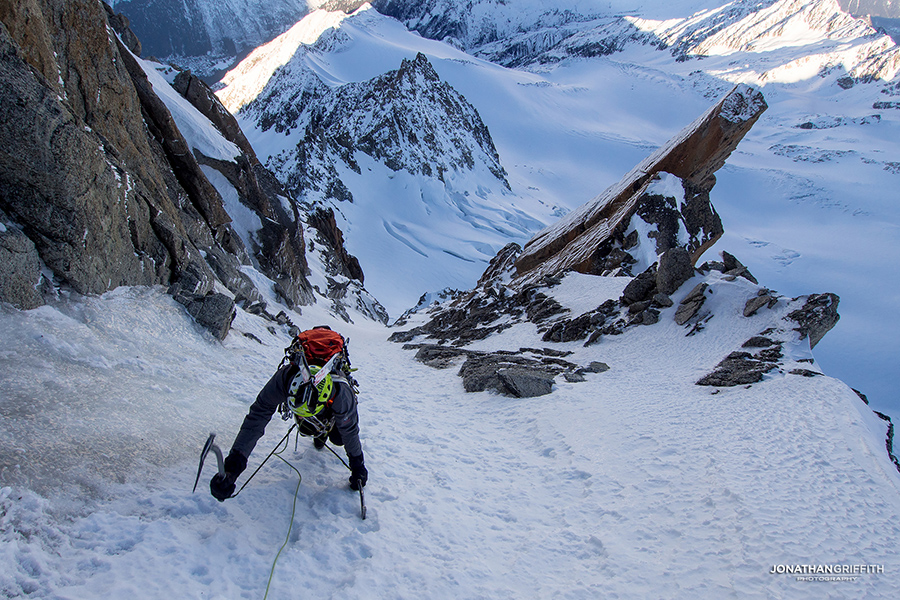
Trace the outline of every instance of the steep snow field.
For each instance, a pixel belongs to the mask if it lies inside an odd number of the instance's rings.
[[[391,330],[361,319],[355,326],[337,323],[317,306],[291,316],[301,327],[327,322],[347,335],[360,386],[361,434],[370,473],[367,520],[360,520],[358,498],[346,486],[347,471],[330,452],[316,452],[305,438],[282,455],[302,473],[302,480],[283,462],[272,459],[238,497],[219,504],[206,491],[214,467],[208,464],[197,493],[191,494],[199,450],[210,430],[227,450],[250,402],[279,362],[288,338],[284,331],[268,332],[264,321],[242,314],[223,344],[208,338],[161,289],[128,289],[27,312],[1,310],[3,415],[0,450],[20,456],[20,469],[5,473],[0,504],[0,591],[10,598],[262,598],[279,549],[268,597],[399,598],[889,598],[900,594],[900,477],[884,452],[884,426],[845,384],[829,377],[771,376],[759,384],[719,391],[694,385],[726,352],[780,317],[778,309],[745,320],[739,309],[756,288],[738,279],[709,300],[717,315],[700,334],[687,338],[667,308],[656,326],[640,327],[585,350],[577,343],[552,346],[573,351],[572,362],[605,361],[612,369],[579,384],[559,383],[550,396],[522,400],[464,391],[455,369],[436,370],[413,361],[412,352],[385,340]],[[553,295],[577,312],[619,295],[625,281],[570,275]],[[777,565],[872,565],[849,581],[800,581],[793,575],[771,572]],[[529,324],[480,343],[483,349],[545,346]],[[254,454],[244,479],[288,429],[276,416]],[[784,350],[794,360],[811,356],[802,344]],[[296,490],[296,515],[288,536]]]

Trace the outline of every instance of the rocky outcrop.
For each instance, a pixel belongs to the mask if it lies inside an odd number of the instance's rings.
[[[730,353],[726,358],[719,363],[714,371],[697,381],[697,385],[724,387],[753,384],[762,380],[765,374],[778,368],[783,357],[782,349],[783,343],[761,335],[752,338],[743,344],[744,350]]]
[[[392,335],[391,340],[408,342],[419,337],[458,347],[486,338],[524,321],[535,324],[544,342],[564,343],[583,340],[585,347],[599,343],[604,336],[622,334],[628,327],[658,324],[663,310],[674,305],[670,296],[695,275],[694,261],[722,232],[721,223],[708,199],[715,180],[714,174],[767,106],[759,93],[740,85],[707,112],[604,193],[533,238],[524,248],[511,243],[497,254],[483,274],[476,289],[459,295],[434,312],[426,324]],[[637,267],[644,269],[626,285],[618,301],[608,300],[586,313],[572,317],[553,297],[551,290],[569,270],[596,275],[629,275]],[[708,284],[701,283],[683,299],[675,313],[676,323],[692,327],[690,335],[702,329],[700,310],[705,300]],[[517,373],[511,365],[499,366],[481,357],[460,372],[461,376],[488,371],[492,389],[508,389],[500,372]],[[730,268],[726,277],[752,276],[733,256],[724,254],[720,269]],[[505,361],[524,359],[516,352],[504,356]],[[657,257],[646,265],[647,255]],[[533,381],[536,389],[546,389]]]
[[[839,320],[837,309],[839,299],[834,293],[817,294],[791,299],[782,299],[763,287],[756,297],[749,300],[743,316],[751,319],[764,305],[770,309],[780,302],[787,302],[796,307],[782,318],[783,326],[769,328],[745,342],[740,351],[732,352],[716,366],[715,370],[697,381],[698,385],[725,387],[753,384],[762,380],[765,374],[776,370],[793,375],[812,377],[821,375],[821,371],[814,371],[804,366],[786,366],[782,348],[787,344],[808,339],[810,351]],[[796,362],[814,362],[810,357]]]
[[[255,166],[259,162],[253,149],[234,117],[222,104],[208,85],[189,70],[179,72],[175,77],[171,86],[188,100],[196,108],[221,132],[226,139],[237,145],[251,165]]]
[[[679,325],[684,325],[697,314],[705,302],[706,298],[706,291],[709,287],[706,282],[701,282],[690,291],[680,303],[674,317],[675,322]]]
[[[348,253],[344,245],[343,235],[336,222],[333,209],[316,208],[308,216],[308,224],[316,230],[324,242],[329,245],[333,252],[329,254],[334,263],[334,271],[344,276],[364,283],[364,274],[356,257]]]
[[[551,349],[521,348],[514,352],[482,352],[431,344],[408,344],[404,348],[417,350],[416,359],[435,368],[449,368],[461,362],[458,374],[463,380],[464,389],[468,392],[493,391],[501,395],[520,398],[541,396],[551,393],[556,377],[562,374],[568,382],[584,382],[586,373],[602,373],[609,369],[608,365],[596,361],[582,367],[563,359],[571,353]]]
[[[831,330],[837,323],[840,317],[837,311],[839,300],[838,296],[832,293],[810,295],[802,307],[793,311],[788,315],[789,319],[795,322],[797,326],[794,330],[800,334],[800,340],[808,339],[810,348],[814,348],[827,332]]]
[[[216,189],[205,174],[200,161],[222,172],[264,224],[254,251],[289,303],[305,304],[314,300],[306,277],[305,248],[297,215],[286,215],[273,177],[260,168],[242,134],[206,89],[187,75],[182,77],[184,91],[216,121],[226,137],[245,147],[245,153],[231,164],[196,155],[133,53],[141,49],[126,20],[93,0],[26,0],[0,4],[0,77],[4,82],[0,95],[0,206],[3,214],[2,250],[11,256],[2,262],[0,299],[28,308],[42,301],[34,292],[40,280],[40,263],[53,273],[54,285],[68,286],[80,293],[101,293],[121,285],[164,284],[198,321],[220,338],[227,334],[236,302],[255,305],[262,297],[240,267],[251,260]]]
[[[660,213],[655,222],[671,221],[675,207],[653,209],[653,203],[661,204],[660,199],[644,193],[660,173],[669,173],[681,178],[685,196],[677,218],[682,221],[690,237],[686,245],[692,263],[722,235],[721,222],[709,202],[709,193],[715,182],[714,175],[768,105],[758,91],[740,84],[699,118],[606,191],[534,237],[526,244],[516,263],[515,281],[520,285],[535,281],[546,275],[572,270],[591,274],[602,274],[607,268],[607,258],[617,248],[621,248],[631,219],[639,211]],[[664,246],[657,253],[670,249]]]
[[[550,279],[541,285],[536,285],[514,293],[507,287],[492,281],[486,286],[461,294],[435,314],[433,318],[424,325],[392,334],[390,340],[398,342],[407,342],[418,336],[436,340],[440,344],[465,345],[503,331],[519,323],[530,322],[546,329],[548,319],[569,312],[542,289],[558,284],[559,280]]]
[[[364,274],[357,259],[346,250],[343,234],[337,225],[333,209],[313,208],[306,216],[310,235],[314,237],[313,247],[322,249],[320,254],[325,272],[326,289],[323,294],[331,303],[331,311],[349,322],[351,320],[348,308],[353,308],[358,312],[376,321],[387,324],[389,316],[384,308],[364,287]]]
[[[44,303],[39,288],[42,281],[41,262],[33,242],[7,219],[0,210],[0,263],[3,267],[0,271],[0,298],[23,310],[35,308]]]
[[[107,14],[107,18],[111,27],[118,33],[121,40],[124,44],[134,55],[139,56],[142,54],[142,45],[140,40],[131,27],[130,19],[123,14],[114,12],[112,8],[104,1],[103,6]]]

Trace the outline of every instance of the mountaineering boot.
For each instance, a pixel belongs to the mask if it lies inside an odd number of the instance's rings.
[[[327,434],[322,434],[324,435],[317,436],[313,438],[314,448],[317,450],[322,450],[326,444],[326,440]]]

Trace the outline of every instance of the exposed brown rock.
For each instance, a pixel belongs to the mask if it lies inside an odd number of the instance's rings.
[[[333,209],[327,209],[317,208],[308,217],[309,225],[317,230],[319,234],[330,247],[333,252],[329,254],[337,263],[336,272],[364,283],[364,275],[357,258],[348,253],[344,244],[343,234],[337,225]]]
[[[786,317],[799,325],[795,329],[803,339],[809,338],[810,349],[814,348],[823,337],[829,331],[836,325],[840,318],[837,309],[839,302],[839,297],[832,293],[809,295],[803,307],[792,312]]]
[[[695,286],[681,302],[674,316],[674,320],[679,326],[683,325],[697,314],[705,302],[706,298],[706,292],[709,286],[706,282],[701,282]]]
[[[43,300],[38,290],[41,279],[41,268],[39,256],[33,243],[27,236],[10,223],[1,210],[0,213],[0,263],[5,266],[0,271],[0,298],[23,310],[35,308],[43,304]]]
[[[686,193],[685,207],[682,214],[688,231],[692,237],[688,249],[693,264],[723,233],[720,221],[709,203],[708,194],[715,182],[714,174],[767,107],[761,93],[744,85],[739,85],[708,111],[620,180],[597,197],[571,213],[556,224],[539,233],[526,244],[516,263],[516,284],[521,286],[535,281],[548,274],[557,274],[571,270],[586,273],[600,274],[596,253],[638,209],[638,202],[649,184],[658,173],[667,172],[682,178]]]
[[[223,135],[227,139],[237,145],[251,163],[258,164],[258,160],[252,147],[240,128],[235,118],[222,104],[208,85],[189,71],[182,71],[174,79],[173,88],[183,96],[208,119]]]

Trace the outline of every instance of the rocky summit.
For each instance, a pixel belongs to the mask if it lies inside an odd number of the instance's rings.
[[[628,251],[637,244],[634,217],[656,228],[655,254],[661,254],[677,246],[679,229],[687,233],[688,241],[679,245],[689,254],[691,264],[720,237],[723,231],[721,221],[709,201],[709,194],[715,183],[714,175],[768,106],[759,91],[740,84],[695,121],[684,129],[620,180],[594,199],[538,234],[527,243],[515,264],[515,278],[522,283],[533,282],[546,275],[571,270],[593,274],[610,273],[636,260]],[[652,185],[661,172],[680,177],[682,189],[677,203],[653,191]]]
[[[368,81],[348,84],[331,89],[309,73],[298,81],[289,81],[284,76],[270,84],[266,92],[247,107],[246,112],[262,131],[272,129],[286,135],[293,133],[299,141],[294,147],[269,158],[269,165],[292,192],[308,201],[319,199],[353,201],[352,193],[341,179],[340,171],[347,169],[360,174],[357,153],[362,153],[396,171],[400,170],[442,181],[453,172],[473,169],[476,164],[484,164],[505,189],[510,188],[489,132],[474,107],[450,85],[442,81],[425,55],[420,52],[413,60],[403,60],[399,68]]]

